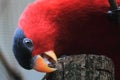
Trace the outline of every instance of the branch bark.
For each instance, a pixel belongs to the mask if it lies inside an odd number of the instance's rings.
[[[111,18],[112,19],[118,23],[118,27],[120,24],[120,8],[117,3],[116,0],[108,0],[110,7],[110,11],[109,9],[108,13]]]
[[[116,4],[116,0],[108,0],[110,5],[110,9],[113,10],[117,9],[118,7],[117,2]]]
[[[111,59],[107,57],[100,55],[89,55],[83,54],[81,55],[77,55],[67,56],[59,59],[58,64],[57,62],[56,66],[58,69],[57,71],[50,73],[49,74],[46,79],[47,80],[114,80],[114,65]]]

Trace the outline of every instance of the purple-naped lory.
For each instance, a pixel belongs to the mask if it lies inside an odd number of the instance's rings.
[[[29,4],[22,13],[18,21],[18,26],[15,32],[13,40],[13,51],[18,62],[23,68],[28,69],[34,69],[41,72],[51,72],[57,70],[51,65],[53,64],[57,61],[57,57],[59,57],[63,55],[72,55],[84,53],[103,55],[107,56],[111,58],[115,64],[116,78],[120,79],[119,74],[120,76],[120,61],[119,63],[120,57],[120,25],[114,19],[114,15],[111,19],[108,13],[109,9],[110,11],[110,6],[108,0],[35,0],[35,1]],[[120,5],[120,0],[117,0],[117,4]]]

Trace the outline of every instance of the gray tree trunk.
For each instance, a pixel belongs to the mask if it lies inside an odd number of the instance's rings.
[[[83,54],[81,55],[77,55],[67,56],[59,59],[59,60],[56,66],[57,66],[58,70],[52,73],[48,73],[50,74],[48,75],[46,80],[114,80],[114,65],[111,59],[102,55],[89,55]]]

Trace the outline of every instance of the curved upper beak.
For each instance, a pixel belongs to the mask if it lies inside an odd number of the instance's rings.
[[[57,62],[57,58],[54,52],[55,51],[48,51],[40,55],[37,55],[33,57],[34,61],[33,69],[34,69],[40,72],[52,72],[58,69],[55,68],[55,63]]]

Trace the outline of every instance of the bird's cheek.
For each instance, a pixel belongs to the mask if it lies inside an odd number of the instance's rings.
[[[51,72],[52,72],[56,70],[55,66],[53,65],[57,62],[57,58],[54,52],[52,51],[48,51],[46,52],[45,52],[42,54],[37,55],[33,57],[34,62],[33,69],[37,70],[35,71],[44,72],[48,72],[46,73]]]

